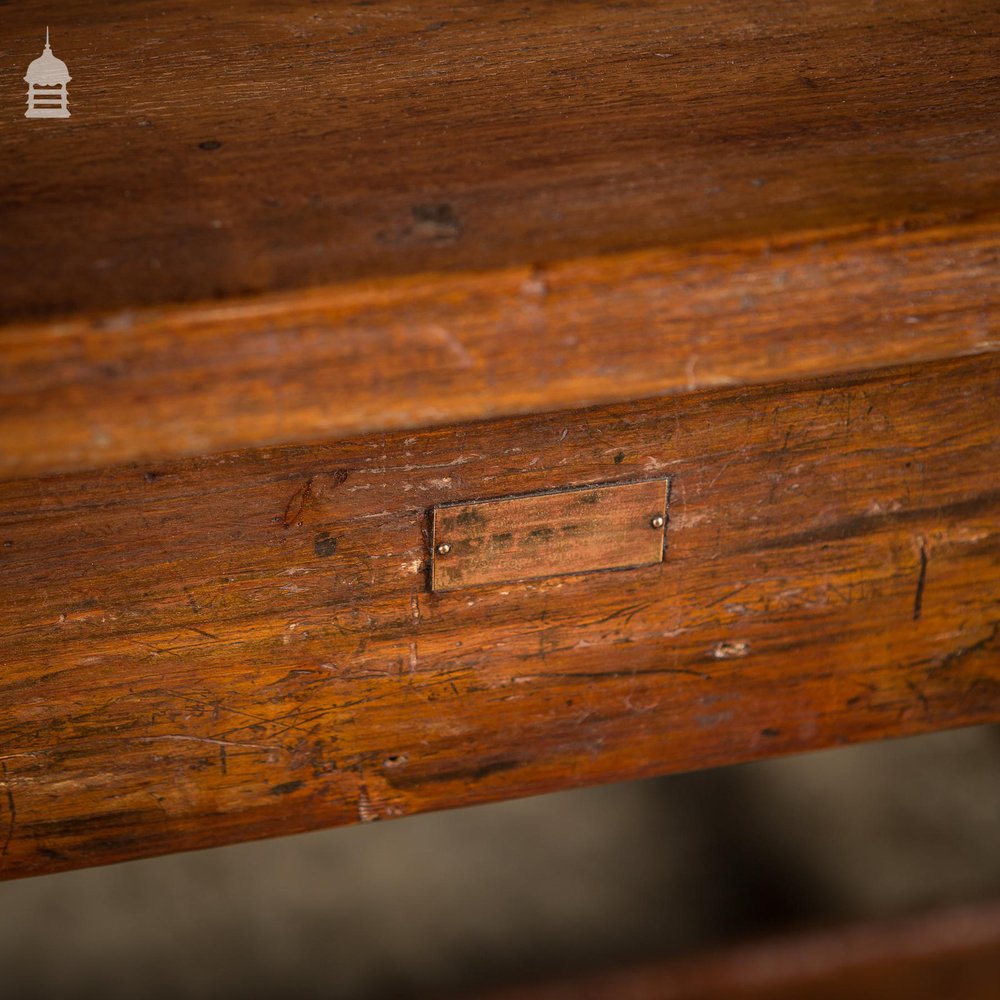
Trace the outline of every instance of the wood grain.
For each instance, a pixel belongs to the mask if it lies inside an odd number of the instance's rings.
[[[861,10],[849,0],[821,0],[806,7],[773,0],[753,4],[575,0],[563,4],[426,0],[416,4],[247,0],[209,7],[198,0],[134,0],[108,5],[66,0],[52,29],[53,49],[71,68],[72,120],[25,123],[22,87],[5,88],[1,153],[4,226],[0,238],[0,312],[20,318],[231,297],[366,277],[502,267],[670,245],[683,246],[852,226],[959,221],[997,208],[997,40],[1000,15],[991,1],[896,0]],[[40,0],[23,0],[5,12],[3,61],[26,66],[40,51],[49,7]]]
[[[997,349],[1000,216],[997,44],[1000,12],[984,0],[894,0],[860,9],[850,0],[808,4],[650,3],[308,3],[303,0],[246,0],[209,8],[195,0],[130,0],[112,5],[66,0],[52,42],[72,72],[70,120],[25,122],[19,86],[0,94],[0,476],[15,477],[595,404],[706,387],[837,373]],[[38,0],[5,8],[0,60],[24,67],[37,55],[49,10]]]
[[[0,872],[11,877],[618,779],[739,761],[848,742],[1000,719],[999,358],[989,355],[870,375],[771,387],[726,389],[626,405],[395,434],[4,483],[0,502]],[[666,561],[638,569],[433,593],[428,591],[428,510],[436,504],[669,475],[672,486]]]
[[[757,383],[997,350],[1000,339],[1000,237],[991,227],[969,227],[861,238],[785,247],[761,245],[687,255],[665,252],[458,278],[426,278],[242,304],[0,328],[0,477],[10,478],[290,442],[301,442],[682,392],[715,385]]]

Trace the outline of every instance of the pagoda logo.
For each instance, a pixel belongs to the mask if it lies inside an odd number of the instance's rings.
[[[56,57],[52,52],[49,40],[49,31],[46,27],[46,42],[42,54],[30,64],[24,79],[28,86],[26,117],[35,119],[42,118],[69,118],[67,86],[71,78],[66,64]]]

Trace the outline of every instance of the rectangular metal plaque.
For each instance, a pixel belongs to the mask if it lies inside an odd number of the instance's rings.
[[[667,479],[662,478],[640,482],[592,486],[485,501],[442,505],[432,510],[431,589],[437,591],[550,576],[652,565],[663,561],[666,525]]]

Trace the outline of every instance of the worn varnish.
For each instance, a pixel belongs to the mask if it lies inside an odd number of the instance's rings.
[[[302,441],[686,391],[706,386],[762,382],[991,351],[1000,340],[1000,234],[990,226],[964,226],[895,236],[822,238],[823,245],[775,246],[765,243],[704,253],[657,252],[473,276],[441,277],[313,292],[229,306],[198,307],[0,328],[0,477],[6,478],[293,441]]]
[[[699,245],[827,230],[955,223],[997,211],[996,36],[1000,15],[990,1],[897,0],[860,10],[849,0],[821,0],[804,7],[773,0],[743,4],[576,0],[564,4],[425,0],[410,4],[249,0],[208,6],[198,0],[130,0],[112,5],[65,0],[51,39],[73,75],[71,120],[25,123],[23,87],[5,87],[0,152],[3,225],[0,264],[18,277],[0,286],[0,311],[21,318],[239,296],[360,278],[499,267],[658,247]],[[40,0],[22,0],[5,13],[3,60],[24,67],[40,53],[49,7]]]
[[[493,3],[121,2],[66,0],[52,42],[71,70],[71,120],[26,123],[21,84],[0,93],[0,875],[12,876],[999,718],[997,425],[1000,208],[996,5],[981,1],[856,3]],[[667,556],[630,569],[432,590],[432,508],[539,492],[670,478]],[[49,11],[35,0],[4,7],[3,63],[23,67],[37,55]]]
[[[52,41],[71,69],[72,119],[25,122],[21,83],[0,93],[0,475],[7,478],[587,405],[720,385],[777,381],[994,350],[998,341],[1000,206],[996,4],[899,0],[859,8],[852,0],[811,3],[479,2],[368,3],[242,0],[232,3],[65,0]],[[50,10],[38,0],[20,0],[4,9],[3,63],[22,68],[37,55]]]
[[[990,355],[851,377],[768,387],[724,389],[627,405],[433,429],[4,483],[0,488],[0,868],[11,877],[256,837],[752,758],[1000,718],[998,567],[1000,359]],[[428,591],[429,509],[439,504],[660,476],[672,481],[666,561],[628,571],[564,576],[439,593]]]

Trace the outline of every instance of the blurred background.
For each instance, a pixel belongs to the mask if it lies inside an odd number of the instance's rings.
[[[1000,729],[982,727],[640,782],[629,783],[0,884],[0,996],[14,998],[102,998],[315,997],[366,1000],[452,995],[679,955],[793,929],[834,927],[849,920],[917,914],[936,906],[1000,897]]]

